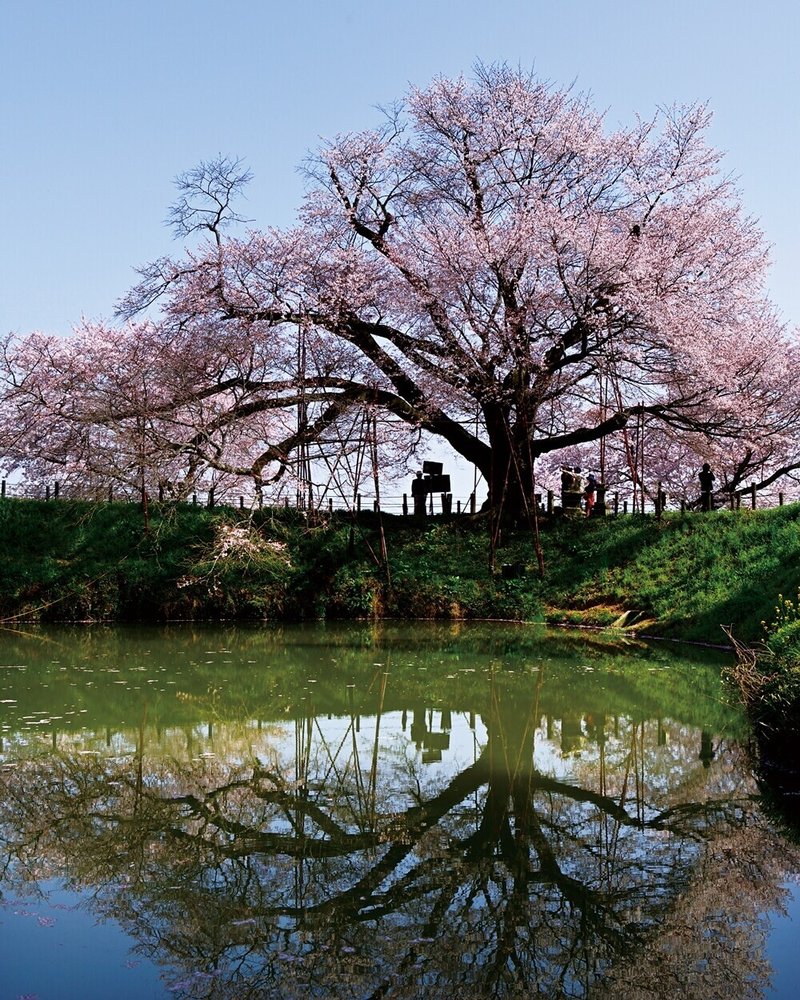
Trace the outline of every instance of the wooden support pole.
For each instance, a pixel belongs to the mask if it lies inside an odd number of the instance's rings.
[[[552,516],[554,508],[554,494],[552,490],[547,490],[547,515]]]
[[[403,516],[408,516],[408,504],[407,495],[408,494],[404,493],[402,499],[402,512]]]

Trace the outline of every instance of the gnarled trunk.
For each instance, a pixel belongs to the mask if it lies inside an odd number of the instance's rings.
[[[491,456],[487,479],[489,489],[488,506],[496,512],[513,520],[528,519],[535,508],[534,450],[527,429],[533,421],[515,416],[510,409],[493,406],[484,409]]]

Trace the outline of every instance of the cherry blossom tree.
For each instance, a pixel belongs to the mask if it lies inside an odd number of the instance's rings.
[[[261,480],[283,474],[299,451],[313,442],[332,455],[348,441],[345,430],[365,408],[445,441],[483,473],[492,505],[522,513],[536,488],[535,469],[570,452],[620,440],[635,419],[700,455],[722,448],[742,476],[757,468],[764,479],[796,467],[797,408],[785,396],[799,348],[776,317],[765,292],[766,247],[755,222],[744,214],[734,185],[705,138],[711,116],[704,106],[663,109],[630,127],[612,130],[583,95],[549,85],[507,66],[478,66],[472,79],[439,79],[387,111],[379,128],[330,140],[305,166],[310,188],[295,228],[243,231],[231,202],[250,177],[238,161],[221,158],[179,177],[180,197],[169,218],[177,235],[190,241],[184,255],[152,262],[119,307],[126,318],[151,317],[127,329],[128,338],[155,329],[160,350],[176,354],[175,380],[159,385],[158,420],[198,423],[180,442],[207,464]],[[235,460],[219,442],[223,432],[238,439]]]
[[[796,417],[800,403],[790,382],[781,397],[756,409],[747,407],[753,402],[743,397],[742,433],[718,436],[678,430],[656,420],[636,420],[622,431],[605,439],[599,449],[592,444],[577,445],[545,457],[539,467],[539,481],[552,490],[559,490],[561,468],[563,464],[599,474],[607,493],[654,505],[660,485],[669,505],[696,508],[700,503],[699,469],[707,461],[715,472],[715,505],[722,506],[749,500],[755,488],[760,503],[777,504],[784,491],[795,489],[800,479],[800,442],[796,427]]]
[[[217,420],[220,404],[216,401],[211,414],[203,402],[209,376],[207,366],[198,371],[181,345],[161,340],[159,329],[148,324],[136,324],[121,330],[98,324],[84,324],[69,340],[37,334],[4,343],[4,382],[0,432],[6,467],[23,469],[33,481],[55,475],[64,485],[105,494],[110,487],[123,493],[151,493],[157,490],[180,496],[197,487],[199,478],[207,471],[202,449],[226,454],[229,464],[234,458],[238,428],[208,428]],[[185,406],[174,406],[181,397],[188,401]]]
[[[195,324],[185,333],[147,322],[135,322],[120,329],[88,322],[67,339],[36,334],[23,338],[7,337],[0,347],[2,388],[0,403],[0,445],[6,470],[22,469],[33,483],[53,477],[84,495],[114,493],[184,498],[194,491],[214,489],[216,496],[264,488],[279,478],[286,496],[309,487],[301,481],[296,455],[304,443],[314,441],[316,459],[331,494],[342,496],[370,478],[369,458],[352,441],[370,434],[386,462],[407,458],[409,435],[399,434],[396,420],[390,427],[361,410],[335,421],[308,420],[316,395],[297,378],[295,344],[284,344],[285,338],[257,341],[231,325],[210,334]]]

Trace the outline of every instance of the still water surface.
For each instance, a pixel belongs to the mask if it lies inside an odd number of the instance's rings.
[[[445,997],[788,997],[797,994],[798,849],[766,817],[743,747],[747,727],[719,682],[720,655],[667,645],[611,644],[586,636],[501,625],[385,625],[259,629],[48,629],[0,634],[0,998],[142,998]]]

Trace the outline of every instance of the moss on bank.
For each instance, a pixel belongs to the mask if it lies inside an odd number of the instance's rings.
[[[333,617],[500,618],[643,627],[654,633],[711,642],[723,641],[720,625],[729,625],[742,642],[760,637],[762,620],[770,620],[778,593],[796,593],[800,582],[800,504],[772,510],[638,517],[543,524],[541,536],[547,573],[539,579],[529,531],[504,531],[490,572],[488,526],[483,520],[428,521],[423,529],[404,518],[384,517],[388,566],[382,561],[378,518],[366,513],[357,524],[337,515],[311,526],[299,512],[279,510],[246,511],[153,505],[147,524],[137,505],[7,500],[0,502],[0,617],[33,620],[291,619]]]

